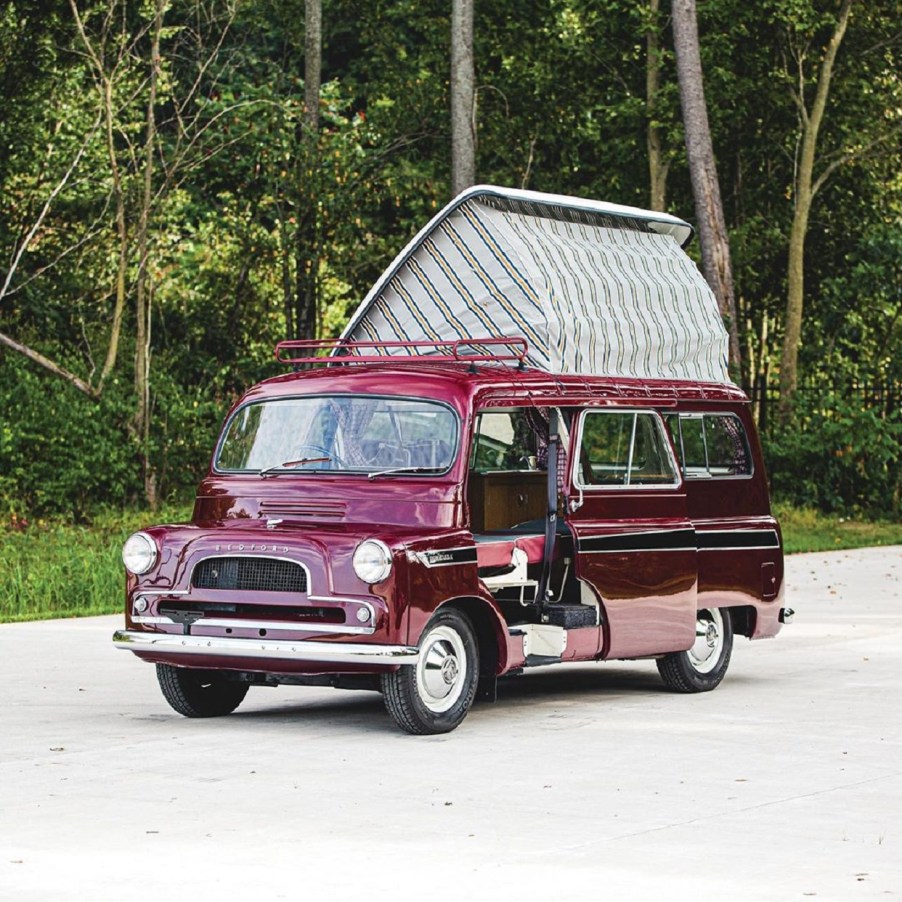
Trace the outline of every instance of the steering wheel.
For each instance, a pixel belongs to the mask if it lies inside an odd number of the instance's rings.
[[[345,460],[339,456],[318,445],[304,443],[297,447],[297,456],[303,457],[305,451],[322,457],[331,463],[335,463],[344,468],[350,467]]]

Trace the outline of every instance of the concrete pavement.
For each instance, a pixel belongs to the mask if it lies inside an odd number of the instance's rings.
[[[498,704],[476,706],[460,729],[448,736],[417,738],[396,730],[376,694],[307,688],[253,689],[239,711],[227,718],[192,721],[172,713],[158,690],[153,669],[109,642],[120,617],[0,625],[0,900],[305,899],[320,900],[622,898],[626,899],[851,900],[902,897],[902,546],[789,557],[787,602],[798,615],[776,640],[737,643],[725,682],[713,693],[685,697],[664,691],[651,661],[545,668],[501,684]]]

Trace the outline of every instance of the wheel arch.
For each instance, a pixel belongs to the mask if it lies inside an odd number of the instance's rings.
[[[753,605],[743,605],[720,608],[728,613],[731,623],[734,635],[741,635],[750,638],[755,631],[758,611]]]
[[[452,598],[440,605],[436,613],[452,608],[464,615],[470,620],[476,635],[479,650],[480,676],[493,676],[501,673],[507,666],[506,624],[498,609],[485,600],[476,596]]]

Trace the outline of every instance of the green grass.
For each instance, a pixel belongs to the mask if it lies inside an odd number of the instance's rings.
[[[785,504],[775,503],[774,512],[781,525],[785,549],[789,553],[835,550],[871,546],[902,544],[902,522],[881,522],[824,514],[815,510],[794,508]]]
[[[96,515],[89,527],[59,522],[39,522],[23,528],[0,524],[0,622],[4,622],[117,613],[123,609],[124,574],[120,555],[122,544],[131,532],[156,522],[180,522],[190,518],[190,504],[166,508],[154,514],[143,512],[106,512]],[[796,509],[784,504],[775,504],[775,512],[781,523],[787,552],[835,550],[874,545],[902,544],[902,523],[873,522],[825,515],[809,509]]]
[[[153,514],[146,512],[104,512],[97,515],[89,526],[58,522],[39,522],[23,528],[0,526],[0,622],[7,622],[116,613],[124,609],[124,572],[120,555],[123,542],[130,533],[157,522],[177,522],[190,518],[190,506],[167,507]]]

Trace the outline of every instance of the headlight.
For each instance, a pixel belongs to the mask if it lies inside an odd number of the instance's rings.
[[[124,544],[122,552],[122,559],[127,570],[136,575],[140,575],[149,571],[157,561],[157,546],[151,537],[145,533],[139,532],[130,536]]]
[[[388,548],[383,542],[373,539],[368,539],[358,545],[353,556],[353,567],[356,574],[363,582],[374,584],[385,580],[391,572],[392,564],[391,554]]]

